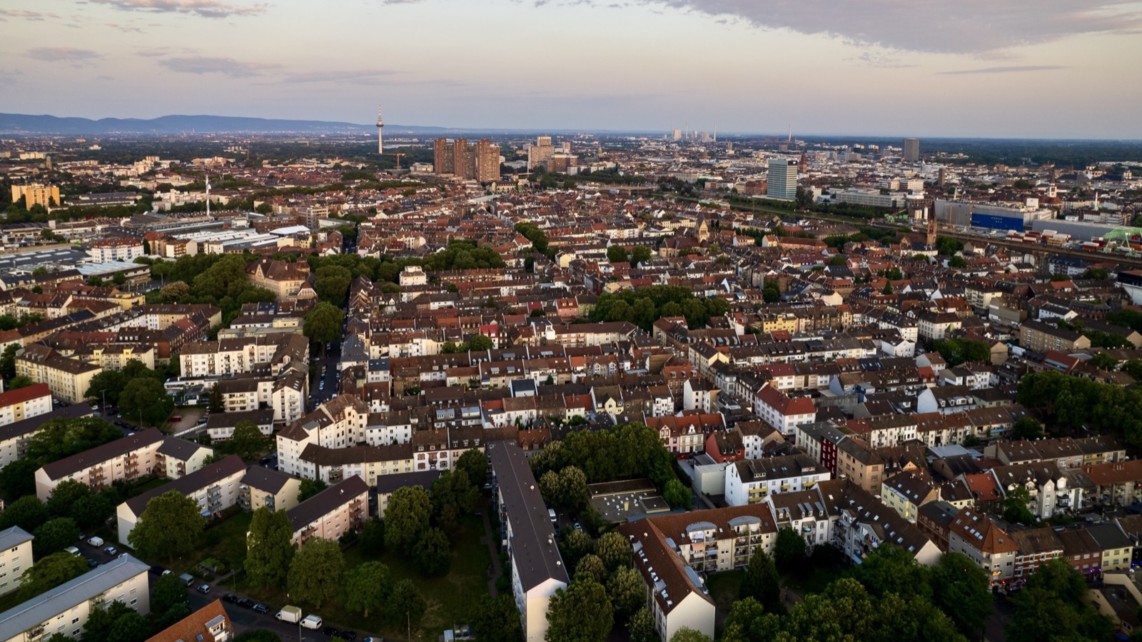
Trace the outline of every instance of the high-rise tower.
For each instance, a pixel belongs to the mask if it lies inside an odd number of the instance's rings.
[[[378,154],[383,155],[383,122],[380,105],[378,107],[378,116],[376,125],[378,129]]]

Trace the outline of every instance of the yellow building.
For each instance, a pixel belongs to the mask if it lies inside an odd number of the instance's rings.
[[[40,205],[46,208],[53,206],[59,206],[61,202],[60,192],[58,186],[37,184],[30,184],[28,185],[13,185],[11,189],[12,191],[12,200],[15,204],[20,198],[25,198],[25,207],[30,210],[36,205]]]

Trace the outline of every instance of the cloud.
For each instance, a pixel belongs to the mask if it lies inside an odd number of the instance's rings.
[[[202,74],[219,74],[234,78],[241,78],[261,75],[265,72],[278,67],[278,65],[242,62],[232,58],[199,56],[188,56],[167,58],[159,61],[160,65],[172,71],[183,73]]]
[[[914,67],[918,65],[904,62],[895,56],[890,54],[866,51],[857,56],[848,60],[861,62],[870,67],[886,69],[894,69]]]
[[[0,21],[5,21],[10,18],[15,19],[22,19],[34,21],[41,21],[48,18],[59,18],[56,14],[26,10],[10,9],[0,9]]]
[[[640,4],[654,8],[666,7],[697,12],[716,17],[737,17],[756,27],[786,29],[804,34],[817,34],[836,37],[856,45],[875,45],[903,51],[935,53],[980,53],[1057,40],[1069,36],[1092,33],[1128,34],[1142,27],[1142,11],[1135,0],[1089,0],[1085,3],[1069,0],[957,0],[764,0],[637,0]],[[550,0],[550,4],[576,3],[582,0]],[[605,6],[606,0],[594,0],[595,6]]]
[[[355,81],[373,80],[392,75],[395,72],[388,70],[331,70],[290,74],[281,79],[287,83],[299,84],[306,83]]]
[[[261,14],[265,9],[265,4],[239,4],[227,2],[220,0],[89,0],[90,2],[114,7],[122,10],[158,13],[177,13],[190,14],[208,18],[222,18],[234,16],[247,16]]]
[[[50,62],[84,62],[94,60],[102,57],[96,52],[91,50],[66,47],[41,47],[28,50],[25,54],[26,57],[31,59]]]
[[[1021,66],[998,66],[973,69],[938,72],[942,75],[963,75],[986,74],[1014,73],[1027,72],[1046,71],[1064,69],[1064,66],[1056,65],[1025,65]]]

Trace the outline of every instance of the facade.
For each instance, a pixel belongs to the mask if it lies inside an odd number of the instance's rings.
[[[101,367],[79,360],[63,356],[52,349],[42,345],[32,345],[19,350],[16,355],[16,375],[23,375],[38,383],[47,384],[55,397],[72,404],[82,402],[94,376],[102,371]]]
[[[165,438],[158,429],[148,429],[122,438],[45,465],[38,469],[35,474],[37,496],[43,501],[47,500],[56,486],[66,480],[75,480],[95,490],[103,489],[118,480],[130,481],[156,472],[158,451]]]
[[[25,198],[25,208],[29,210],[38,205],[48,209],[61,204],[61,195],[59,187],[55,185],[33,184],[26,185],[11,185],[11,199],[14,204],[21,198]]]
[[[805,454],[790,455],[747,460],[734,462],[726,467],[725,490],[725,502],[732,507],[764,502],[771,493],[797,492],[811,488],[818,483],[832,478],[829,471]]]
[[[284,473],[261,466],[250,466],[240,482],[239,493],[239,504],[244,510],[253,511],[263,507],[273,510],[289,510],[298,505],[301,481]]]
[[[767,194],[769,198],[792,201],[796,199],[798,171],[798,162],[784,159],[770,159],[768,165],[768,190]]]
[[[566,588],[570,581],[568,573],[555,542],[555,534],[525,452],[516,445],[505,442],[496,442],[488,446],[487,450],[493,473],[503,542],[508,552],[512,593],[521,615],[521,624],[525,642],[544,642],[548,627],[547,612],[550,599],[556,592]]]
[[[0,596],[6,595],[15,591],[19,588],[21,575],[33,565],[32,535],[17,526],[0,531]]]
[[[246,470],[245,465],[239,457],[230,455],[199,470],[119,504],[116,511],[118,539],[123,544],[129,544],[129,535],[136,525],[151,499],[172,491],[178,492],[196,501],[199,505],[203,516],[209,518],[214,517],[238,503],[239,487]]]
[[[980,565],[988,576],[990,587],[1005,586],[1013,578],[1015,559],[1019,549],[1017,544],[1006,531],[1001,528],[989,517],[970,508],[966,508],[959,511],[949,526],[948,551],[962,553]]]
[[[1036,321],[1025,321],[1020,327],[1019,337],[1021,346],[1026,349],[1039,352],[1057,351],[1067,353],[1091,348],[1090,339],[1077,332],[1062,329],[1052,324]]]
[[[363,525],[368,516],[368,498],[369,488],[362,478],[354,475],[324,490],[289,510],[287,514],[293,531],[291,542],[298,547],[313,538],[335,541],[349,531]]]
[[[855,563],[860,563],[866,555],[883,543],[890,543],[905,549],[920,565],[931,565],[936,563],[942,554],[939,548],[919,528],[905,520],[875,497],[847,480],[821,482],[819,491],[830,512],[836,516],[832,526],[832,543]]]
[[[917,138],[905,138],[903,141],[903,160],[906,162],[918,162],[920,159],[920,140]]]
[[[52,412],[52,393],[47,384],[38,383],[25,387],[0,393],[0,427],[25,420],[40,415]]]
[[[83,627],[95,605],[119,601],[143,615],[150,614],[149,565],[127,554],[117,558],[28,601],[0,614],[0,642],[40,642],[58,633],[76,639],[81,639]]]
[[[797,425],[816,422],[816,411],[813,401],[806,397],[790,397],[776,388],[766,384],[758,391],[754,400],[754,413],[764,421],[778,430],[784,435],[795,435]]]

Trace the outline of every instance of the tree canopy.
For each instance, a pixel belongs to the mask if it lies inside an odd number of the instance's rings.
[[[255,585],[265,587],[282,586],[286,580],[295,549],[291,541],[293,533],[287,514],[283,511],[275,511],[263,506],[254,512],[247,535],[247,555],[244,567],[250,581]]]
[[[1114,435],[1123,439],[1128,446],[1136,449],[1142,446],[1142,390],[1101,383],[1086,378],[1074,377],[1053,371],[1031,373],[1023,376],[1018,385],[1017,401],[1035,413],[1055,430],[1077,434],[1086,426],[1097,433]]]
[[[142,557],[167,560],[180,559],[194,552],[198,546],[206,521],[197,502],[177,491],[170,491],[149,500],[135,527],[128,535],[129,543]]]
[[[339,307],[327,302],[322,301],[306,314],[303,323],[303,334],[312,341],[323,344],[334,341],[341,336],[341,330],[344,319],[344,311]]]
[[[690,328],[705,327],[710,318],[724,315],[730,309],[725,300],[716,297],[698,298],[686,287],[657,285],[633,290],[625,290],[615,293],[605,292],[599,296],[588,317],[593,322],[612,321],[629,321],[648,331],[656,320],[663,316],[684,316]]]
[[[336,598],[340,593],[345,564],[338,542],[315,538],[307,541],[298,549],[289,566],[288,579],[288,586],[290,597],[304,603],[310,604],[319,609],[324,604]]]
[[[548,630],[545,637],[548,642],[602,642],[607,639],[614,622],[612,606],[604,587],[594,580],[578,574],[565,589],[559,589],[550,599],[548,610]]]

